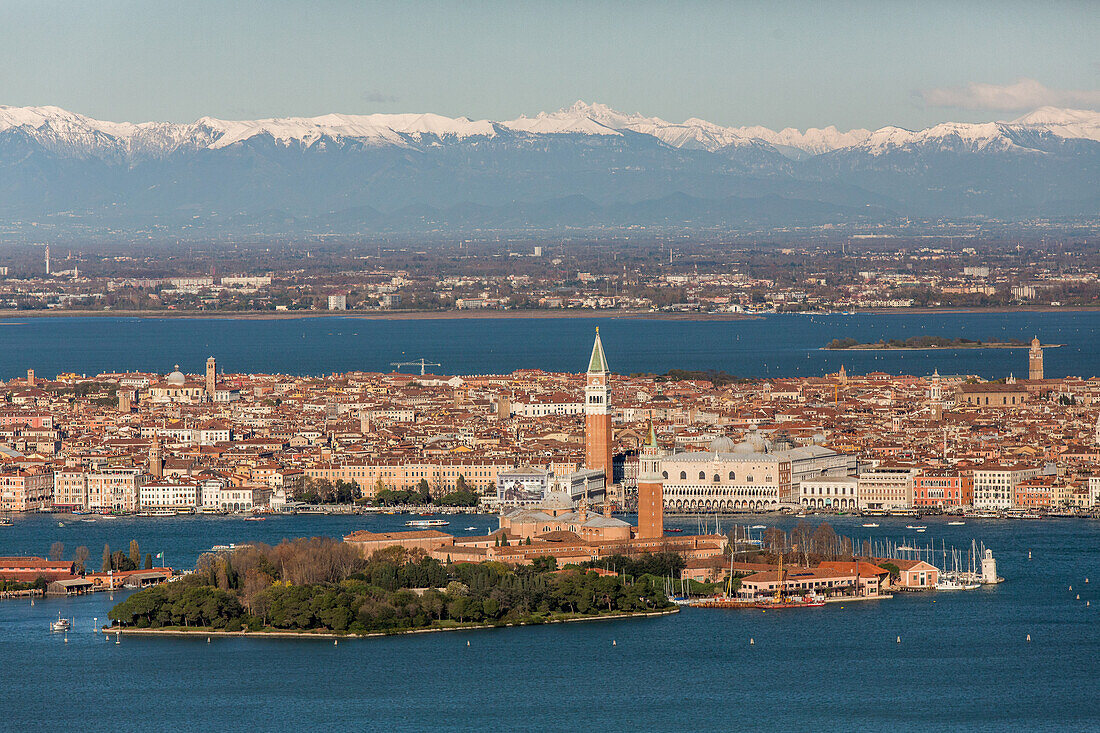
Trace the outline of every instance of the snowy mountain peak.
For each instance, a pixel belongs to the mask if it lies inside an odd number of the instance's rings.
[[[1037,135],[1100,141],[1100,112],[1044,107],[1010,122],[966,123],[943,123],[917,132],[890,126],[872,132],[861,128],[843,132],[834,127],[774,130],[764,127],[727,127],[694,117],[678,123],[637,113],[625,114],[606,104],[577,101],[566,108],[501,122],[423,113],[354,115],[330,114],[313,117],[290,117],[249,120],[226,120],[206,116],[192,123],[138,123],[101,121],[53,106],[21,107],[0,106],[0,134],[13,129],[55,152],[75,155],[131,158],[136,155],[163,156],[180,149],[221,149],[262,136],[281,144],[309,147],[323,140],[355,141],[359,145],[404,147],[480,138],[493,138],[504,130],[533,135],[594,135],[612,137],[629,133],[651,137],[673,148],[714,152],[725,149],[762,147],[777,150],[792,157],[814,156],[842,149],[860,149],[876,154],[898,147],[927,144],[975,151],[1016,147]]]

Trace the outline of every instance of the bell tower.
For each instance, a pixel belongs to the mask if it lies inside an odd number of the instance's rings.
[[[205,387],[207,401],[211,402],[215,401],[217,379],[216,374],[216,359],[211,355],[206,362]]]
[[[661,451],[657,443],[654,426],[651,421],[646,441],[642,448],[639,456],[638,495],[638,527],[636,537],[640,539],[651,539],[663,537],[663,475],[660,470]]]
[[[163,473],[163,464],[161,446],[159,438],[154,436],[149,448],[148,463],[148,472],[155,477],[161,477]]]
[[[1044,358],[1041,343],[1037,337],[1032,340],[1029,352],[1029,380],[1044,380]]]
[[[585,394],[585,467],[589,469],[600,469],[604,471],[606,486],[610,488],[613,478],[612,453],[612,431],[609,398],[609,370],[597,326],[592,353],[588,367]]]

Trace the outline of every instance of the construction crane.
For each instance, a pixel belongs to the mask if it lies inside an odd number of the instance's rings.
[[[426,374],[425,370],[426,366],[441,366],[441,364],[432,362],[428,362],[422,358],[418,360],[407,362],[392,362],[391,366],[398,368],[405,366],[420,366],[420,375],[422,376]]]

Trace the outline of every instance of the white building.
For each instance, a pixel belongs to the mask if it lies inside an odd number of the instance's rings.
[[[139,491],[141,512],[181,512],[192,511],[200,505],[200,487],[198,482],[183,480],[181,481],[158,481],[142,485]]]
[[[208,480],[201,483],[201,502],[203,511],[216,512],[250,512],[253,507],[253,487],[229,486],[218,480]]]
[[[858,505],[858,492],[859,480],[853,476],[842,478],[815,478],[802,480],[799,484],[799,501],[800,505],[807,508],[845,510],[855,509]]]
[[[913,507],[914,491],[914,480],[920,473],[920,469],[912,467],[884,465],[866,469],[859,474],[857,492],[859,508],[877,511],[892,511],[909,509]]]
[[[347,310],[346,295],[342,294],[336,294],[334,295],[329,295],[327,301],[329,311],[342,311]]]
[[[773,444],[754,430],[743,443],[735,444],[728,437],[720,437],[711,442],[707,451],[683,451],[661,458],[661,471],[664,478],[664,497],[666,510],[691,512],[754,511],[777,509],[781,504],[798,503],[800,482],[814,478],[842,478],[855,473],[855,459],[819,445],[813,445],[775,450]]]
[[[1014,506],[1015,486],[1021,482],[1039,475],[1040,468],[1021,466],[986,465],[973,470],[973,504],[976,509],[1006,509]]]

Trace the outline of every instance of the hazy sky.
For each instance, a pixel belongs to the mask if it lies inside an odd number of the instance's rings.
[[[694,116],[729,125],[877,127],[890,124],[919,128],[943,120],[1011,119],[1040,104],[1100,109],[1100,2],[929,1],[887,2],[532,2],[232,2],[68,2],[0,0],[0,105],[56,105],[104,119],[190,121],[204,115],[228,118],[409,111],[499,119],[557,109],[581,98],[676,121]]]

